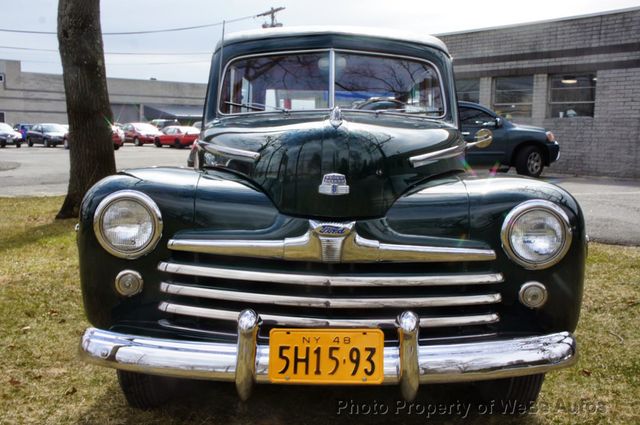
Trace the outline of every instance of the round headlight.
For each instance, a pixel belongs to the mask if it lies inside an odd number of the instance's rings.
[[[106,251],[117,257],[129,259],[134,259],[146,254],[154,248],[161,236],[162,230],[162,220],[160,210],[151,198],[140,192],[129,190],[122,190],[107,196],[98,206],[94,215],[94,231],[99,242]]]
[[[521,203],[508,213],[502,227],[501,237],[503,247],[508,256],[515,262],[528,269],[542,269],[550,267],[557,263],[563,258],[570,246],[572,235],[568,217],[564,211],[557,205],[551,202],[542,200],[533,200]]]

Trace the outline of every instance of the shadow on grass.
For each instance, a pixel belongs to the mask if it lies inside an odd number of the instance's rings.
[[[77,420],[79,424],[95,423],[95,421],[131,424],[148,423],[177,424],[181,423],[198,424],[259,424],[280,425],[302,423],[310,425],[367,423],[365,424],[422,424],[426,422],[437,424],[515,424],[536,425],[541,423],[537,415],[511,416],[500,414],[498,406],[494,406],[494,415],[483,414],[483,410],[490,408],[490,403],[480,403],[470,400],[464,401],[465,385],[437,385],[423,386],[415,402],[409,403],[403,400],[397,386],[389,386],[365,388],[341,387],[258,385],[249,401],[244,403],[239,401],[233,384],[200,382],[195,384],[181,399],[177,399],[157,410],[145,411],[134,409],[127,406],[122,396],[113,396],[121,389],[115,384]],[[114,403],[121,404],[115,408]]]
[[[21,249],[28,245],[39,243],[41,240],[59,236],[68,233],[73,233],[73,226],[77,221],[77,219],[70,219],[66,220],[58,220],[49,223],[31,227],[27,227],[25,230],[18,233],[10,233],[5,236],[0,236],[0,253],[12,249]]]

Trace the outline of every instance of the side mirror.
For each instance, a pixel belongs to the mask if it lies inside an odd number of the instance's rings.
[[[495,127],[497,128],[502,127],[503,123],[503,119],[500,117],[496,117],[495,122]]]
[[[491,130],[484,128],[477,131],[474,137],[474,142],[467,143],[466,146],[467,149],[471,147],[484,148],[488,147],[492,142],[493,139]]]

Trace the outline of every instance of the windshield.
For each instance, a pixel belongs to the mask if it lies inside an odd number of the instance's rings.
[[[231,114],[255,112],[310,110],[325,109],[336,106],[346,109],[374,111],[387,110],[391,112],[420,114],[431,117],[444,116],[444,103],[438,73],[432,64],[416,59],[336,51],[325,51],[261,56],[239,59],[230,63],[226,69],[220,99],[220,111],[225,114]],[[334,86],[330,87],[330,80],[334,80]]]
[[[61,125],[57,124],[56,124],[44,124],[42,127],[44,132],[53,132],[64,133],[68,131]]]

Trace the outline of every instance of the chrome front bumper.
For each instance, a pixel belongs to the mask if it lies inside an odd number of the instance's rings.
[[[400,345],[384,348],[384,384],[400,384],[404,397],[409,400],[415,398],[419,383],[447,383],[493,379],[541,373],[572,365],[577,359],[576,340],[570,332],[563,332],[538,336],[481,342],[434,345],[418,345],[417,328],[413,320],[401,320],[407,312],[400,316],[398,327]],[[194,342],[154,338],[124,334],[92,328],[86,329],[81,342],[81,354],[86,361],[100,365],[124,370],[183,378],[234,381],[241,399],[248,399],[254,383],[268,383],[269,346],[256,344],[256,339],[259,317],[250,310],[245,310],[241,315],[238,325],[238,343]],[[254,315],[243,317],[248,312]]]

